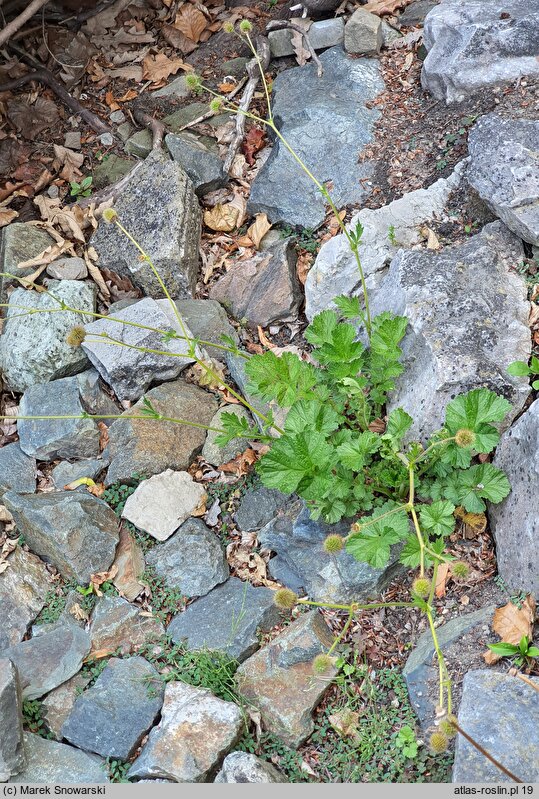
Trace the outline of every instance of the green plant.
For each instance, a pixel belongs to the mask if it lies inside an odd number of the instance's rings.
[[[515,376],[528,376],[539,375],[539,358],[533,355],[532,356],[529,365],[522,361],[515,361],[510,364],[507,370],[510,375]],[[539,390],[539,378],[531,383],[533,389]]]
[[[116,783],[129,783],[130,781],[127,777],[127,773],[131,767],[131,763],[116,759],[106,758],[105,765],[106,769],[111,782]]]
[[[92,686],[107,666],[109,660],[112,655],[97,659],[89,658],[85,661],[80,672],[81,675],[89,680],[89,681],[84,690],[86,690]]]
[[[22,707],[23,727],[28,731],[39,735],[44,738],[49,739],[53,738],[52,734],[48,729],[45,721],[43,717],[43,707],[41,701],[37,700],[24,700]]]
[[[419,745],[414,730],[408,725],[404,725],[397,734],[395,738],[395,744],[407,758],[415,758],[417,755]]]
[[[76,198],[81,197],[88,197],[91,193],[91,189],[93,180],[92,176],[85,176],[80,183],[73,181],[70,182],[70,195]]]
[[[168,622],[171,616],[174,616],[184,608],[186,603],[186,598],[179,589],[169,586],[164,578],[158,576],[153,568],[148,567],[140,577],[140,580],[146,583],[150,591],[150,600],[153,614],[164,623]]]
[[[539,658],[539,648],[532,645],[527,636],[523,636],[517,646],[506,642],[501,642],[494,644],[488,644],[489,649],[495,654],[501,657],[507,657],[512,659],[516,665],[520,667],[526,663],[529,663],[532,659]]]
[[[65,609],[68,593],[71,591],[78,591],[79,587],[74,580],[70,580],[61,584],[57,588],[49,590],[45,596],[44,605],[34,622],[36,625],[49,624],[57,621]],[[95,597],[87,595],[79,603],[82,609],[88,612],[92,610],[94,603]]]
[[[288,225],[283,225],[280,231],[281,237],[284,238],[290,239],[297,249],[302,249],[316,256],[320,248],[320,243],[317,239],[313,230],[306,228],[295,229]]]
[[[394,225],[390,225],[388,229],[388,239],[392,246],[398,246],[398,244],[395,231],[395,227]]]

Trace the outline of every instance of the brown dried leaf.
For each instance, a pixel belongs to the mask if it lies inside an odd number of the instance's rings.
[[[265,213],[260,213],[256,215],[255,220],[250,226],[247,231],[247,236],[255,247],[258,249],[262,239],[271,228],[272,226]]]
[[[80,170],[84,160],[84,154],[76,152],[66,147],[55,144],[53,146],[55,158],[53,164],[53,168],[59,171],[61,168],[60,177],[69,182],[79,178],[82,174]]]
[[[141,548],[134,540],[125,526],[121,524],[119,538],[120,538],[115,557],[114,564],[117,568],[117,573],[113,580],[113,584],[122,595],[130,602],[134,601],[139,595],[145,586],[138,579],[145,569],[145,563],[143,554]]]
[[[14,210],[10,209],[0,209],[0,228],[5,226],[11,223],[15,219],[19,216],[18,212]]]
[[[203,13],[190,4],[185,3],[180,12],[176,17],[174,24],[175,28],[183,33],[187,38],[196,43],[200,40],[201,35],[207,26],[207,20]]]
[[[234,474],[239,477],[249,473],[253,465],[258,459],[257,453],[252,448],[248,448],[230,461],[218,467],[223,472]]]
[[[172,25],[166,24],[162,26],[161,31],[163,37],[167,42],[169,44],[184,55],[188,55],[196,49],[198,45],[190,39],[183,33]]]
[[[446,587],[447,581],[450,575],[450,565],[447,563],[440,563],[438,567],[436,584],[435,589],[435,593],[436,597],[441,598],[445,595],[446,591]]]
[[[103,594],[100,590],[101,585],[106,582],[112,581],[118,572],[118,568],[114,563],[109,570],[91,574],[90,579],[90,585],[92,586],[94,593],[98,596],[102,596]]]
[[[210,210],[204,211],[204,224],[212,230],[223,232],[232,232],[238,225],[238,221],[240,213],[238,208],[231,203],[223,204],[219,203]]]
[[[520,609],[511,602],[495,611],[492,624],[493,630],[499,635],[502,642],[518,645],[522,637],[527,636],[531,641],[534,621],[536,604],[534,598],[531,594],[527,596]]]
[[[293,30],[291,38],[291,43],[294,50],[296,60],[299,66],[305,65],[311,56],[310,52],[304,45],[304,38],[300,32]],[[312,21],[307,19],[299,19],[294,19],[294,25],[303,28],[306,32],[312,23]]]
[[[47,129],[53,128],[57,125],[59,117],[58,111],[54,102],[43,97],[38,97],[33,105],[25,100],[10,100],[7,104],[7,114],[8,118],[22,136],[26,139],[32,141],[43,131]]]
[[[70,607],[69,612],[76,620],[81,621],[89,621],[89,615],[77,602]]]
[[[97,425],[100,432],[99,445],[99,449],[101,453],[107,446],[109,442],[108,428],[104,421],[98,421]]]
[[[192,67],[184,62],[181,58],[169,59],[162,51],[156,55],[149,55],[144,58],[143,63],[143,78],[156,83],[166,79],[172,74],[176,73],[181,69],[185,71],[192,71]]]

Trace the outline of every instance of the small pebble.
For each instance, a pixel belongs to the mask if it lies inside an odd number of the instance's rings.
[[[99,138],[100,143],[105,146],[109,146],[113,145],[114,141],[113,135],[109,132],[104,132],[106,133],[101,134]]]
[[[64,146],[70,149],[77,150],[81,149],[81,135],[80,131],[73,131],[65,133]]]
[[[58,187],[54,184],[53,184],[48,187],[47,192],[48,196],[53,199],[56,199],[59,195],[59,191]]]
[[[116,110],[110,114],[110,118],[111,122],[118,124],[122,123],[124,122],[126,118],[124,112],[121,110]]]

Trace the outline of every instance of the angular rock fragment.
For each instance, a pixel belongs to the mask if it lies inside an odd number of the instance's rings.
[[[226,757],[220,770],[214,781],[216,783],[279,783],[288,782],[284,775],[275,768],[272,764],[261,759],[252,754],[246,752],[238,751],[231,753]]]
[[[357,8],[354,12],[346,24],[344,34],[344,44],[346,52],[356,54],[360,54],[371,55],[379,53],[383,43],[383,36],[381,18],[361,8]]]
[[[81,784],[101,784],[110,782],[107,774],[106,763],[102,759],[65,744],[45,739],[34,733],[24,733],[24,744],[27,757],[27,764],[26,768],[9,781],[13,783],[60,784],[70,783]]]
[[[121,597],[111,596],[102,596],[92,614],[90,633],[92,651],[106,650],[115,651],[120,649],[123,654],[128,654],[140,648],[150,641],[155,641],[164,635],[164,626],[154,617],[141,615],[140,607],[131,604]]]
[[[208,137],[199,137],[187,132],[178,135],[168,134],[165,138],[165,144],[174,161],[180,164],[193,183],[197,196],[201,197],[226,185],[229,177],[224,173],[222,160],[219,155],[216,141]]]
[[[6,490],[12,490],[23,493],[31,493],[35,491],[36,487],[36,462],[34,458],[27,455],[21,450],[19,443],[15,443],[4,446],[0,450],[0,497]]]
[[[2,610],[0,617],[0,651],[11,645],[19,643],[26,634],[30,625],[44,606],[47,593],[53,586],[44,563],[37,557],[18,546],[7,558],[7,567],[0,575],[0,606]]]
[[[246,439],[240,438],[236,438],[224,446],[220,446],[215,441],[220,434],[214,430],[209,430],[207,434],[205,443],[202,452],[202,457],[209,463],[215,466],[219,466],[226,463],[231,460],[247,448],[249,443]],[[209,426],[212,428],[222,429],[222,413],[231,413],[241,419],[245,419],[250,424],[251,418],[248,412],[243,406],[233,405],[226,405],[219,409],[212,419]]]
[[[0,715],[2,730],[0,737],[0,782],[5,782],[12,776],[20,772],[26,764],[26,758],[24,750],[23,739],[22,699],[17,670],[13,663],[7,657],[0,657]]]

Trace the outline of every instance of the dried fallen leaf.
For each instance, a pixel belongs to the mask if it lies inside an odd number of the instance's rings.
[[[247,236],[251,241],[254,246],[258,249],[262,239],[271,228],[272,226],[265,213],[260,213],[256,215],[255,220],[250,226],[247,231]]]
[[[84,155],[66,147],[55,144],[53,146],[55,158],[53,164],[53,168],[60,171],[59,177],[68,182],[78,179],[82,174],[80,170],[84,160]]]
[[[88,612],[83,609],[78,603],[75,603],[70,607],[69,612],[76,620],[81,621],[88,621],[89,617]]]
[[[254,163],[254,155],[265,146],[265,131],[259,127],[253,126],[249,128],[243,142],[242,149],[247,161],[247,162],[251,167]]]
[[[179,70],[191,71],[192,67],[184,62],[180,58],[170,59],[163,53],[161,52],[156,55],[147,55],[143,61],[143,79],[150,80],[154,83],[167,79],[171,74],[175,74]]]
[[[14,210],[10,209],[0,209],[0,227],[3,227],[9,224],[15,219],[19,216],[18,212]]]
[[[210,210],[204,211],[204,224],[212,230],[223,232],[232,232],[238,225],[238,221],[240,213],[239,209],[231,203],[225,204],[218,203]]]
[[[243,453],[241,453],[235,458],[219,467],[221,471],[234,474],[238,476],[242,476],[246,474],[250,471],[252,466],[258,459],[257,453],[251,448],[247,448]]]
[[[438,567],[436,584],[435,591],[436,597],[441,598],[445,596],[446,590],[446,586],[450,573],[450,565],[447,563],[440,563]]]
[[[183,33],[187,38],[196,43],[200,40],[200,36],[207,26],[207,20],[203,13],[190,4],[184,3],[180,12],[176,17],[174,23],[174,27]]]
[[[99,449],[101,453],[107,446],[109,442],[108,428],[104,421],[99,421],[97,424],[100,432],[99,445]]]
[[[145,563],[143,554],[141,548],[131,536],[126,527],[122,524],[120,528],[119,541],[114,562],[117,572],[113,580],[113,584],[122,595],[130,602],[134,601],[139,595],[144,588],[144,584],[138,579],[145,569]]]
[[[502,642],[518,645],[522,637],[527,636],[531,641],[534,621],[536,602],[530,593],[519,608],[511,602],[502,607],[497,609],[494,614],[492,625],[493,630],[499,635]]]
[[[90,579],[90,584],[94,592],[98,596],[102,596],[103,592],[99,589],[101,585],[106,582],[112,581],[118,572],[118,568],[114,563],[109,570],[91,574]]]
[[[265,347],[272,350],[275,346],[271,340],[267,338],[263,330],[260,326],[257,326],[257,330],[259,338],[260,343]]]
[[[427,249],[436,250],[440,249],[441,245],[436,235],[433,230],[427,227]]]
[[[64,486],[64,490],[70,491],[75,490],[81,486],[86,486],[89,493],[100,498],[105,491],[105,487],[103,483],[95,483],[93,479],[88,477],[82,477]]]
[[[305,65],[311,56],[310,52],[304,45],[304,37],[299,31],[293,30],[291,38],[291,43],[294,50],[296,60],[299,66]],[[307,31],[312,23],[312,21],[307,19],[298,19],[294,19],[294,24],[299,27]]]

